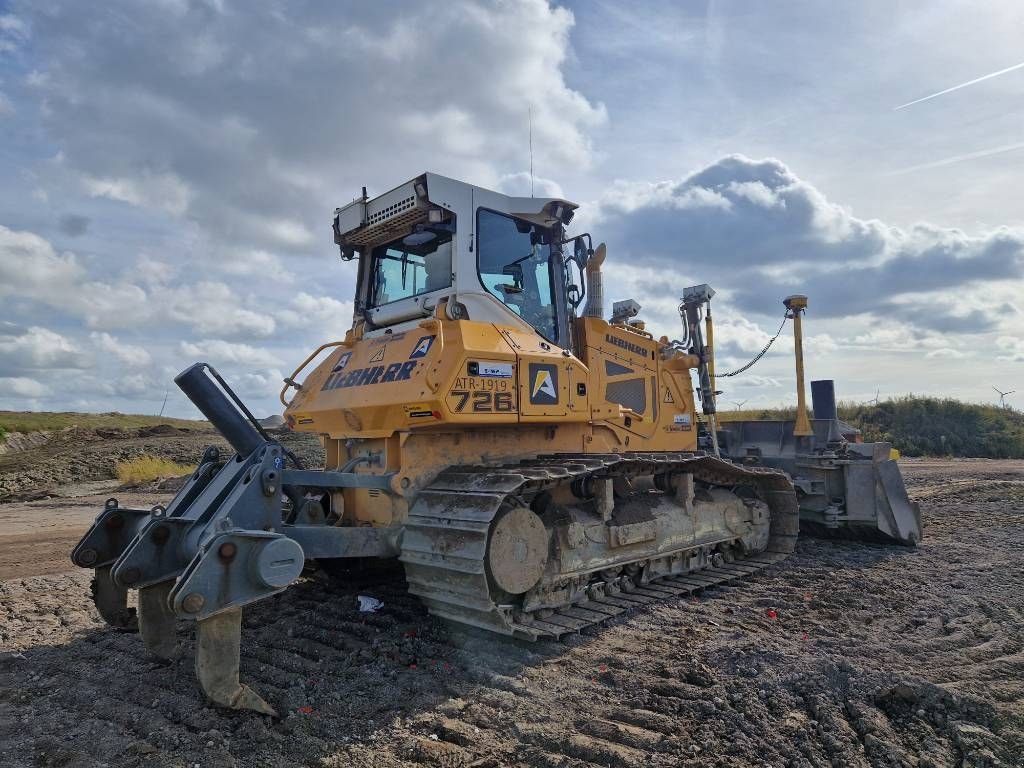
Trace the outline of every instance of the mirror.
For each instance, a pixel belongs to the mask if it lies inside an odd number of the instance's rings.
[[[589,256],[587,244],[583,236],[579,236],[574,239],[574,252],[573,259],[581,269],[585,268],[586,262]]]

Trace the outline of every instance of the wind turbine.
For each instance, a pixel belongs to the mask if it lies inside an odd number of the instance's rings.
[[[736,407],[736,411],[741,411],[742,407],[748,400],[743,400],[745,401],[729,401],[732,402]]]
[[[1004,392],[993,386],[992,388],[999,394],[1000,398],[1000,404],[1002,408],[1006,409],[1005,397],[1014,393],[1015,393],[1015,390]]]
[[[869,400],[868,402],[873,405],[877,407],[879,400],[879,394],[880,390],[876,388],[876,393],[873,399]]]

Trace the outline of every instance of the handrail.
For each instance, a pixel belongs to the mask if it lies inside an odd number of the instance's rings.
[[[342,346],[346,345],[347,341],[335,341],[323,344],[311,353],[295,370],[292,375],[284,379],[284,386],[280,392],[279,399],[286,408],[290,406],[291,401],[285,400],[285,395],[288,389],[293,387],[298,391],[303,387],[295,381],[296,378],[306,366],[324,350],[331,347]]]

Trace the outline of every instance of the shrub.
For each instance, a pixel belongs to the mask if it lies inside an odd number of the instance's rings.
[[[180,464],[167,459],[148,455],[144,455],[133,459],[119,462],[115,465],[115,472],[117,479],[123,483],[132,485],[159,479],[182,476],[190,473],[197,469],[195,465]]]

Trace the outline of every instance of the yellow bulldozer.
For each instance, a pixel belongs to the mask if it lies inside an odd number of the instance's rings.
[[[111,499],[71,556],[77,565],[95,570],[93,593],[99,612],[111,625],[138,630],[149,651],[165,659],[177,655],[177,620],[196,621],[196,672],[204,693],[219,705],[273,714],[273,706],[238,680],[242,606],[286,589],[312,560],[329,566],[364,558],[396,558],[411,590],[436,617],[507,636],[529,639],[562,637],[642,605],[748,576],[793,552],[802,501],[833,527],[843,527],[846,464],[872,493],[877,456],[847,452],[824,431],[822,445],[783,426],[798,462],[771,467],[778,451],[744,445],[743,434],[730,440],[740,455],[723,455],[716,426],[708,285],[688,288],[681,304],[683,343],[647,333],[635,300],[617,302],[606,320],[601,272],[606,247],[565,233],[577,206],[563,199],[511,197],[428,172],[374,199],[363,195],[334,214],[334,240],[356,273],[354,319],[344,338],[316,348],[287,380],[281,394],[287,427],[322,437],[326,467],[307,469],[264,430],[211,366],[198,362],[175,381],[235,450],[231,457],[208,448],[197,470],[166,508],[127,509]],[[799,476],[807,462],[819,462],[811,477]],[[129,607],[128,590],[138,590],[137,608]]]

